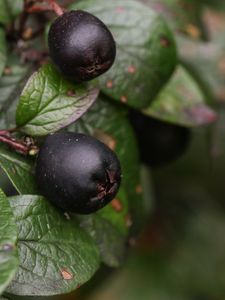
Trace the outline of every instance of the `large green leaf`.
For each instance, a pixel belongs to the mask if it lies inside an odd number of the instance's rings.
[[[122,248],[119,243],[123,242],[123,248],[125,245],[125,235],[127,231],[126,227],[133,225],[132,229],[135,234],[143,224],[146,214],[141,193],[140,170],[138,160],[138,155],[135,137],[129,123],[126,119],[126,110],[118,104],[110,103],[109,99],[101,96],[87,113],[72,126],[69,129],[74,131],[87,133],[93,135],[105,143],[116,152],[122,165],[122,184],[120,192],[116,197],[122,204],[121,214],[113,210],[119,205],[108,206],[97,214],[90,218],[94,229],[93,236],[97,237],[97,243],[101,246],[103,261],[110,265],[115,265],[115,262],[119,263],[118,257],[122,254],[117,252],[113,253],[115,259],[109,258],[108,253],[112,253],[111,249]],[[121,238],[112,236],[112,232],[116,232],[114,228],[122,233]],[[103,236],[101,228],[105,228],[105,221],[107,215],[107,230]],[[129,214],[126,213],[129,206]],[[100,221],[102,224],[100,227]],[[112,229],[109,229],[110,225]],[[103,247],[102,245],[108,246]]]
[[[63,79],[60,74],[56,71],[52,65],[48,64],[42,67],[29,78],[22,92],[19,103],[16,115],[16,122],[21,131],[26,132],[24,133],[37,136],[46,135],[49,133],[54,132],[70,124],[80,117],[93,104],[97,97],[98,93],[98,89],[85,85],[76,85]]]
[[[58,211],[43,198],[38,196],[26,195],[9,198],[15,216],[18,228],[18,245],[20,260],[19,270],[7,291],[14,294],[21,295],[36,295],[40,296],[45,295],[52,295],[66,293],[75,289],[92,277],[92,276],[99,266],[99,253],[91,238],[84,232],[76,221],[67,219],[65,215]]]
[[[90,0],[87,0],[72,4],[71,9],[83,9],[92,13],[104,21],[111,30],[117,43],[117,56],[113,66],[108,72],[99,78],[100,87],[103,92],[115,99],[135,107],[145,107],[154,99],[156,95],[169,78],[176,64],[176,52],[173,37],[166,24],[161,17],[152,10],[135,1],[125,0],[116,0],[112,1],[98,0],[94,1]]]
[[[6,41],[5,36],[5,32],[3,28],[0,28],[0,76],[1,76],[4,69],[6,63],[7,51]],[[1,10],[1,6],[0,8]]]
[[[24,158],[23,156],[11,151],[6,147],[2,145],[0,145],[0,166],[5,172],[12,183],[16,189],[20,194],[36,194],[37,190],[34,177],[34,162],[28,158]]]
[[[4,193],[0,189],[0,296],[2,293],[14,277],[19,265],[18,254],[16,247],[17,235],[17,229],[14,217],[8,200]]]
[[[216,120],[217,115],[205,102],[205,98],[203,93],[200,87],[193,77],[182,67],[180,66],[177,70],[172,78],[162,91],[159,94],[153,102],[147,109],[143,110],[144,113],[151,116],[164,121],[168,121],[177,124],[188,126],[196,126],[205,124],[210,123]]]

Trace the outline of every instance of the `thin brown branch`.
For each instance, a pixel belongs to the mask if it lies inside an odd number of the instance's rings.
[[[18,140],[13,137],[12,137],[11,133],[15,131],[17,129],[14,129],[10,130],[0,130],[0,142],[1,142],[9,146],[17,152],[18,152],[24,155],[32,155],[32,156],[37,154],[39,149],[38,148],[34,143],[33,140],[28,137],[26,139],[22,140]]]
[[[17,141],[12,138],[8,136],[4,136],[0,135],[0,142],[2,142],[8,145],[18,152],[25,155],[29,154],[30,149],[29,148],[28,146],[21,142]]]
[[[54,1],[56,0],[38,0],[40,1],[35,1],[37,2],[47,4],[45,5],[41,5],[33,4],[32,6],[28,6],[26,9],[27,12],[29,13],[33,13],[45,11],[53,11],[58,16],[62,15],[64,13],[64,9],[58,4]]]
[[[53,0],[47,0],[47,1],[49,5],[56,14],[58,16],[62,15],[64,12],[63,8]]]

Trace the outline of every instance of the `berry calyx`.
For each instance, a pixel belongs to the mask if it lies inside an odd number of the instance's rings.
[[[116,47],[115,42],[111,33],[104,23],[99,19],[93,15],[85,11],[79,10],[66,12],[57,18],[51,25],[48,37],[49,53],[52,60],[61,73],[70,80],[77,82],[88,81],[106,72],[112,65],[115,59],[116,53]]]
[[[41,147],[37,158],[36,169],[36,175],[38,186],[42,194],[55,205],[65,211],[83,214],[89,214],[102,208],[114,198],[119,188],[121,179],[121,169],[119,161],[115,153],[104,144],[98,140],[88,135],[65,132],[61,132],[48,136]]]

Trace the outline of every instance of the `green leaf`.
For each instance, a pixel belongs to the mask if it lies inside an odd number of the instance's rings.
[[[146,214],[141,193],[140,171],[138,159],[138,152],[135,137],[129,123],[126,118],[127,110],[115,103],[110,103],[108,98],[101,96],[87,113],[68,129],[71,131],[81,132],[93,135],[105,143],[116,152],[120,160],[122,167],[122,184],[120,189],[120,193],[116,196],[117,200],[121,201],[122,207],[121,213],[114,211],[116,208],[110,205],[100,212],[92,217],[89,223],[93,226],[93,232],[92,236],[96,237],[97,243],[100,248],[103,261],[109,265],[118,265],[124,252],[121,246],[121,242],[125,248],[127,228],[131,226],[134,234],[140,229],[144,222]],[[112,249],[121,249],[120,252],[112,252]],[[118,228],[121,233],[121,238],[118,237]],[[107,227],[103,235],[102,228]],[[106,224],[106,215],[108,219]],[[112,229],[109,229],[110,223]],[[111,258],[108,257],[111,252]],[[114,260],[112,257],[114,254]]]
[[[221,12],[222,11],[224,11],[225,7],[225,3],[223,1],[219,0],[201,0],[202,4],[212,7],[214,9],[216,9]]]
[[[212,299],[221,299],[221,295],[225,294],[225,277],[224,262],[225,258],[224,251],[225,243],[224,228],[225,224],[224,217],[224,213],[220,206],[215,209],[205,203],[198,209],[195,207],[198,196],[195,200],[196,193],[187,197],[187,189],[183,189],[183,195],[189,202],[194,199],[189,210],[180,197],[179,205],[171,207],[171,202],[168,206],[166,212],[171,210],[172,216],[161,219],[158,211],[154,225],[150,226],[142,241],[140,248],[135,251],[130,257],[123,269],[111,276],[107,282],[100,288],[93,292],[90,299],[97,300],[136,300],[140,298],[140,289],[141,291],[141,299],[175,300]],[[177,234],[177,226],[169,230],[171,222],[176,218],[180,219],[179,212],[183,210],[184,214],[182,220],[185,224],[184,229],[179,236],[171,236],[171,231]],[[161,246],[154,249],[154,243],[159,243]],[[188,215],[193,208],[193,215]],[[211,202],[215,205],[216,199]]]
[[[99,253],[91,238],[83,231],[75,220],[68,220],[62,213],[58,211],[42,197],[29,195],[10,197],[10,203],[15,216],[18,228],[18,244],[20,259],[20,263],[19,270],[14,280],[7,290],[10,293],[21,295],[30,295],[35,296],[53,295],[67,293],[75,289],[90,279],[99,266]]]
[[[4,24],[4,25],[10,22],[11,18],[10,19],[10,14],[8,4],[6,0],[1,0],[0,3],[0,23]]]
[[[206,104],[204,95],[200,87],[193,77],[182,67],[180,66],[176,71],[173,77],[165,87],[159,94],[155,100],[147,109],[143,110],[144,113],[148,115],[164,121],[166,121],[186,126],[196,126],[210,123],[215,121],[217,116],[215,112],[208,106]]]
[[[3,28],[0,28],[0,76],[1,76],[4,69],[6,63],[7,51],[5,35],[5,32]],[[0,8],[1,10],[1,6]]]
[[[225,292],[225,275],[224,264],[225,258],[223,250],[225,246],[225,238],[223,232],[225,224],[224,219],[224,213],[220,208],[216,209],[212,207],[208,208],[201,207],[201,211],[195,211],[193,215],[189,217],[185,227],[186,229],[179,241],[178,248],[174,251],[174,255],[168,265],[168,274],[175,280],[172,282],[175,288],[179,282],[179,289],[185,293],[188,291],[194,291],[198,294],[204,295],[210,298],[219,297]],[[217,199],[213,199],[214,203]],[[210,270],[207,273],[206,270]]]
[[[8,150],[8,148],[2,145],[0,145],[0,166],[5,172],[12,183],[16,189],[20,194],[34,194],[38,191],[37,190],[33,173],[34,171],[34,162],[33,162],[28,158],[24,158],[23,156],[16,153],[12,151]]]
[[[0,296],[2,293],[9,284],[15,275],[19,265],[18,254],[16,247],[17,235],[17,229],[14,217],[8,200],[4,193],[0,189],[0,248]]]
[[[223,171],[223,167],[221,170],[221,166],[223,166],[225,162],[225,145],[224,141],[225,131],[224,123],[225,117],[225,107],[222,105],[217,108],[218,117],[217,121],[212,126],[207,134],[208,142],[208,151],[207,155],[209,155],[210,159],[210,163],[213,169],[218,171],[219,170]],[[200,165],[195,165],[197,170],[202,169]],[[218,175],[221,179],[223,176]],[[218,186],[219,188],[220,184],[218,181]],[[220,193],[220,191],[217,187],[218,192]],[[193,173],[196,170],[192,170]],[[214,184],[213,181],[212,184]]]
[[[30,77],[22,92],[16,115],[16,122],[22,132],[35,136],[46,135],[67,126],[73,122],[86,112],[96,99],[99,91],[95,88],[92,88],[85,85],[76,85],[63,79],[59,73],[54,69],[52,65],[48,64],[42,67]]]
[[[94,1],[90,0],[85,0],[74,4],[69,8],[74,9],[83,9],[89,11],[101,19],[109,27],[113,34],[117,44],[117,55],[113,66],[108,72],[99,78],[99,84],[102,91],[114,99],[135,107],[146,107],[153,99],[170,77],[176,64],[176,49],[172,34],[161,17],[152,10],[135,1],[125,0],[116,0],[112,1],[98,0]]]
[[[205,38],[206,34],[204,26],[202,20],[203,9],[203,5],[202,1],[190,0],[139,0],[144,3],[152,9],[164,17],[171,27],[175,33],[180,33],[185,34],[189,36],[194,39]]]
[[[26,64],[27,65],[20,63],[18,56],[10,55],[8,58],[5,71],[3,75],[0,80],[0,91],[1,89],[0,97],[1,111],[3,111],[5,107],[3,107],[3,104],[10,102],[9,105],[11,105],[10,99],[13,98],[17,98],[17,94],[19,94],[21,87],[22,83],[21,83],[26,76],[27,78],[27,74],[29,71],[29,66],[30,65]],[[15,93],[17,89],[18,90],[17,93]]]
[[[15,127],[15,112],[17,104],[17,101],[23,86],[28,73],[30,72],[29,64],[21,64],[18,57],[11,55],[7,61],[7,66],[3,75],[0,79],[0,128],[6,128]]]
[[[141,165],[141,180],[143,192],[143,204],[146,214],[146,215],[152,213],[153,211],[155,200],[153,184],[153,182],[150,168],[145,165]]]
[[[225,78],[224,64],[225,42],[221,38],[225,33],[224,26],[223,30],[219,31],[219,35],[216,34],[213,38],[211,42],[205,43],[197,41],[193,41],[189,39],[180,37],[178,41],[179,42],[180,56],[181,63],[187,68],[194,78],[199,81],[199,85],[201,85],[204,89],[207,96],[212,103],[215,103],[215,99],[220,102],[225,102],[225,90],[224,86]]]
[[[0,23],[4,24],[2,25],[7,25],[11,22],[22,12],[23,6],[23,1],[21,0],[1,0],[0,3]]]
[[[2,1],[6,1],[8,8],[10,12],[10,14],[12,18],[13,19],[14,19],[22,12],[23,8],[23,1],[19,0],[4,0]]]
[[[94,214],[79,217],[80,222],[80,226],[86,230],[92,237],[98,246],[101,256],[102,261],[109,266],[113,267],[117,267],[124,261],[125,249],[128,233],[128,228],[125,221],[128,213],[128,201],[127,196],[125,191],[122,186],[119,191],[116,197],[112,202],[102,209]]]
[[[123,269],[119,270],[113,274],[102,284],[100,288],[95,289],[91,295],[87,300],[136,300],[141,299],[173,300],[193,300],[193,293],[191,298],[186,295],[182,295],[176,288],[172,289],[167,285],[170,278],[163,276],[164,267],[158,257],[151,257],[151,248],[147,252],[142,250],[142,253],[136,251],[130,257]],[[140,290],[141,292],[141,298],[140,295]]]

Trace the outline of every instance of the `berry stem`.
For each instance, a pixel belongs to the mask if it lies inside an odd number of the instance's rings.
[[[56,14],[57,16],[61,16],[64,12],[62,7],[53,0],[47,0],[47,1],[49,5]]]
[[[45,3],[47,5],[43,6],[34,4],[34,5],[27,7],[27,10],[25,10],[29,13],[32,13],[44,11],[54,11],[57,16],[61,16],[64,12],[63,8],[53,0],[39,0],[35,2]]]
[[[27,9],[28,14],[29,13],[33,13],[45,11],[49,11],[53,10],[51,8],[39,5],[34,5],[30,7]]]
[[[23,154],[26,155],[29,153],[29,150],[27,146],[21,142],[19,142],[10,137],[6,136],[4,136],[0,135],[0,142],[2,142],[8,145],[14,149],[18,152]]]
[[[0,136],[10,136],[10,132],[7,130],[0,130]]]
[[[37,153],[38,152],[38,148],[34,145],[30,145],[25,143],[24,141],[18,140],[17,140],[11,136],[11,132],[14,130],[0,130],[0,142],[6,144],[12,148],[16,151],[24,155],[29,155],[27,154],[33,155]]]

